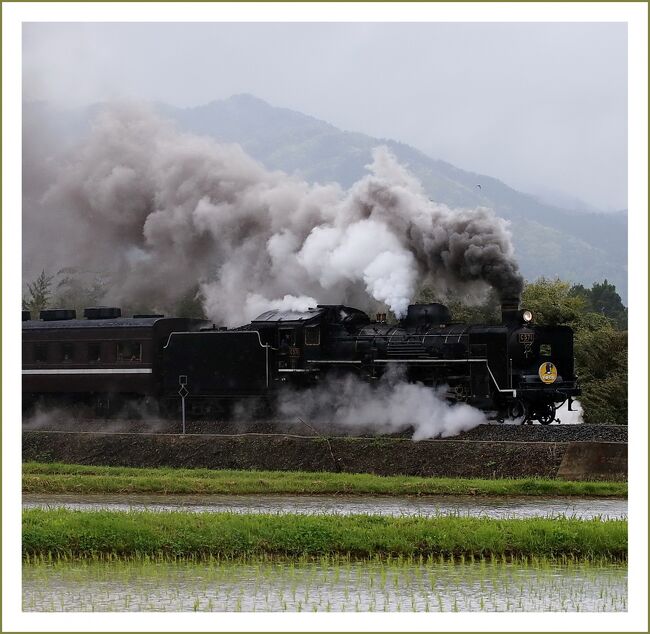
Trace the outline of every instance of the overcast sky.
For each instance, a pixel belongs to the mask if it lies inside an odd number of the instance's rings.
[[[157,23],[34,23],[23,26],[23,91],[25,100],[44,99],[73,107],[116,97],[162,101],[178,106],[194,106],[242,92],[251,93],[275,105],[299,110],[345,129],[406,142],[436,158],[447,160],[460,168],[494,176],[523,191],[554,193],[583,200],[597,208],[614,209],[627,207],[627,32],[625,23],[519,23],[501,24],[443,23],[361,24]]]

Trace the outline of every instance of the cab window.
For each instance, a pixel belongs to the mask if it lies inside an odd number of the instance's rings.
[[[305,328],[305,344],[308,346],[316,346],[320,345],[320,328],[317,326],[310,326]]]
[[[294,329],[279,329],[279,348],[295,346],[295,333]]]

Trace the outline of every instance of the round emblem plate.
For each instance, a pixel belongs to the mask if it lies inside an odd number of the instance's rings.
[[[549,362],[545,362],[540,365],[539,370],[539,376],[542,382],[546,384],[551,384],[555,382],[557,378],[557,368],[553,363]]]

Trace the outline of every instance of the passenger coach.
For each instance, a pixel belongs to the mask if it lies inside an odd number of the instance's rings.
[[[83,319],[77,319],[75,310],[54,309],[41,311],[39,320],[32,320],[29,311],[23,311],[23,338],[22,345],[23,367],[23,407],[29,407],[39,400],[48,403],[69,402],[90,405],[99,413],[111,413],[127,402],[131,404],[159,398],[161,387],[163,349],[171,332],[193,330],[204,322],[183,318],[166,318],[162,315],[136,315],[122,318],[120,308],[85,308]]]

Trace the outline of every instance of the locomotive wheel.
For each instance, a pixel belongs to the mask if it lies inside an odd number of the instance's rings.
[[[556,407],[552,404],[544,404],[536,407],[535,412],[535,418],[543,425],[548,425],[554,422],[556,414]]]
[[[508,406],[508,418],[515,420],[521,420],[520,424],[525,424],[528,420],[528,409],[527,405],[524,401],[520,400],[516,400]]]

